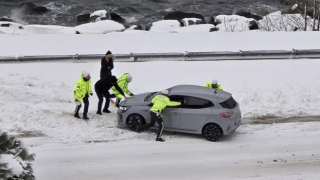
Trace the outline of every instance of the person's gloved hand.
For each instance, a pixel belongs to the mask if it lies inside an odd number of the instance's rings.
[[[133,92],[132,94],[131,92],[130,96],[134,96]]]

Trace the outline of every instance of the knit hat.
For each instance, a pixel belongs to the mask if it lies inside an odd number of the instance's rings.
[[[132,76],[129,74],[126,78],[127,82],[131,82],[132,80]]]
[[[212,82],[212,84],[218,84],[218,80],[217,79],[213,79]]]
[[[165,89],[160,92],[164,95],[168,95],[169,93],[170,92],[166,89]]]
[[[83,73],[83,77],[87,77],[91,75],[87,72],[85,70]]]
[[[111,51],[109,51],[105,54],[107,55],[112,54]]]

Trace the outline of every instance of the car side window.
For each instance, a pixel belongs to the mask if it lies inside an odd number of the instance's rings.
[[[205,99],[193,97],[189,97],[189,100],[187,102],[186,108],[195,109],[200,109],[205,108],[212,107],[215,105],[210,101]]]
[[[169,96],[170,101],[181,102],[182,102],[187,98],[185,96],[175,95],[171,95],[173,96]],[[181,108],[184,106],[182,105],[178,106],[168,106],[165,108]]]

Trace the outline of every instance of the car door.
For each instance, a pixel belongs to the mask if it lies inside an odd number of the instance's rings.
[[[162,113],[163,117],[164,124],[166,128],[175,129],[179,129],[180,122],[182,109],[181,110],[181,105],[179,106],[168,106],[164,109]],[[170,101],[180,102],[186,97],[177,95],[172,95],[170,96],[169,97]]]
[[[210,101],[205,99],[194,97],[190,97],[187,99],[187,103],[184,107],[181,112],[180,127],[181,130],[191,131],[195,131],[199,130],[210,116],[212,112],[212,107],[215,105]]]

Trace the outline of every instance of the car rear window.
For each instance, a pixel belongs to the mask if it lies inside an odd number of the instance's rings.
[[[234,100],[232,96],[230,98],[225,101],[220,103],[220,105],[224,108],[228,109],[232,109],[236,107],[237,106],[237,102]]]

